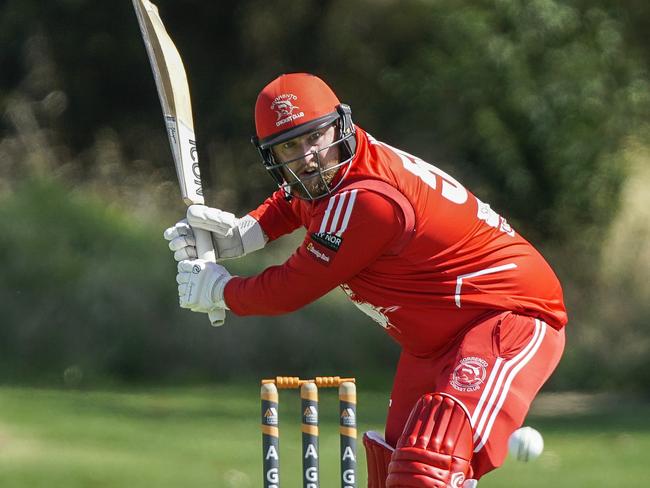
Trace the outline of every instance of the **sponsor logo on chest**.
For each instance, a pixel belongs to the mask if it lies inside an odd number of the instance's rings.
[[[315,245],[311,242],[309,242],[306,247],[307,251],[311,254],[310,255],[323,265],[329,266],[333,256],[328,255],[327,250],[323,249],[320,249]]]
[[[334,251],[338,251],[340,246],[343,241],[342,237],[338,236],[338,235],[326,232],[315,232],[311,234],[311,238],[315,241],[321,244]]]

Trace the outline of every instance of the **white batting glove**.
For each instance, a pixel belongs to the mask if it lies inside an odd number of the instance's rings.
[[[179,262],[177,267],[178,271],[176,278],[178,285],[179,303],[181,308],[189,309],[195,312],[209,313],[211,317],[224,316],[219,312],[228,308],[223,297],[224,289],[227,283],[233,277],[222,265],[199,259],[195,260],[184,260]]]
[[[196,248],[196,242],[192,228],[188,224],[186,219],[183,219],[164,231],[163,237],[168,241],[169,241],[168,246],[174,253],[174,259],[179,262],[185,260],[192,259],[196,259],[198,256]]]
[[[255,219],[247,215],[238,219],[234,214],[202,205],[193,205],[188,208],[187,218],[178,222],[173,226],[165,230],[164,237],[169,243],[169,247],[174,253],[175,260],[179,261],[197,258],[196,243],[192,227],[206,230],[210,232],[215,250],[216,258],[220,260],[240,257],[264,247],[268,240],[261,227]]]

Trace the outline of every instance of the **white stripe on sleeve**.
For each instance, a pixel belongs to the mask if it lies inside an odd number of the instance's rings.
[[[341,212],[347,196],[349,192],[344,192],[339,195],[339,200],[333,217],[329,228],[328,233],[333,233],[337,227]]]
[[[335,234],[340,237],[347,228],[355,201],[358,190],[355,189],[350,192],[350,198],[347,205],[346,211],[344,215],[343,221],[339,229]]]
[[[338,198],[338,194],[329,199],[328,205],[326,209],[326,211],[323,217],[319,231],[319,233],[324,233],[327,223],[328,222],[331,210],[332,209],[336,199]]]

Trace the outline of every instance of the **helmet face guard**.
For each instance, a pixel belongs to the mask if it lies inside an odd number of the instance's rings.
[[[315,200],[328,196],[340,185],[348,171],[356,150],[356,143],[355,128],[352,122],[350,106],[344,104],[340,104],[336,107],[336,111],[280,133],[260,140],[256,137],[252,137],[252,142],[260,154],[263,164],[279,187],[285,191],[285,195],[288,199],[294,196],[308,200]],[[311,153],[286,161],[277,161],[272,149],[276,145],[311,132],[327,127],[332,124],[336,124],[338,135],[336,140],[330,144],[313,152],[318,165],[318,170],[312,175],[301,179],[287,166],[306,157]],[[340,158],[338,163],[328,168],[323,168],[320,153],[329,149],[337,145],[340,149]],[[314,179],[318,178],[324,191],[318,194],[314,195],[309,191],[304,182]],[[287,181],[284,172],[288,173],[293,181]],[[302,192],[291,191],[297,186]],[[337,176],[332,175],[340,172]]]

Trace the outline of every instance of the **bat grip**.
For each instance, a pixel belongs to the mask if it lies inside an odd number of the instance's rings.
[[[196,246],[198,257],[199,258],[207,261],[216,262],[216,258],[211,237],[209,231],[195,228],[193,229],[196,242]]]
[[[216,258],[211,236],[209,231],[194,228],[194,232],[196,243],[197,254],[199,259],[215,262]],[[225,321],[225,310],[212,311],[209,316],[211,324],[216,327],[223,325]]]

